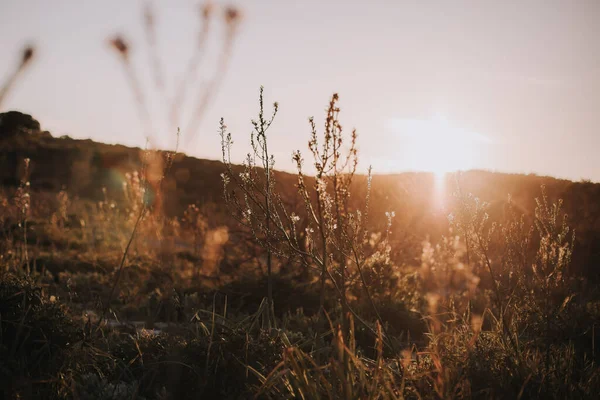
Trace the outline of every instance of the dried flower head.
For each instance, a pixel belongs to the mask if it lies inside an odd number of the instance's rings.
[[[242,16],[240,11],[236,8],[232,6],[228,6],[225,10],[225,20],[228,26],[233,26],[240,22]]]
[[[110,40],[110,44],[122,57],[126,58],[128,57],[129,47],[125,40],[120,36],[117,36]]]
[[[149,27],[153,27],[155,22],[154,15],[152,7],[150,3],[149,3],[145,5],[144,10],[144,18],[145,24]]]
[[[212,14],[214,10],[214,4],[210,1],[206,2],[200,6],[200,10],[202,18],[202,19],[207,20]]]
[[[29,45],[24,48],[22,55],[21,66],[22,67],[23,67],[27,65],[31,60],[34,55],[35,50],[33,46]]]

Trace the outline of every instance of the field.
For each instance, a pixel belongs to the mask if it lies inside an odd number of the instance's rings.
[[[491,171],[545,171],[550,175],[596,177],[597,111],[597,28],[594,4],[505,7],[502,2],[467,7],[401,2],[299,4],[282,6],[277,2],[253,2],[254,20],[242,35],[246,15],[237,6],[203,3],[196,11],[193,41],[177,37],[191,20],[180,5],[164,8],[166,19],[146,1],[137,43],[121,33],[106,37],[104,22],[125,25],[132,5],[115,1],[115,14],[95,4],[39,5],[40,10],[15,2],[5,8],[10,22],[32,18],[6,35],[0,22],[0,45],[25,25],[40,36],[54,65],[43,65],[28,87],[23,75],[38,56],[38,47],[27,44],[0,87],[0,394],[5,399],[305,399],[590,399],[599,397],[600,259],[600,182]],[[335,85],[356,90],[347,103],[336,93],[322,99],[325,114],[311,117],[301,129],[294,121],[309,98]],[[244,92],[260,78],[273,83],[273,92],[286,93],[285,107],[267,102],[263,86],[251,101]],[[136,114],[146,144],[140,149],[119,144],[129,140]],[[48,126],[86,126],[76,139],[44,130]],[[89,38],[105,37],[104,51],[112,52],[114,69],[99,56]],[[240,116],[256,101],[256,112],[240,134]],[[232,119],[208,120],[213,101]],[[376,173],[364,159],[394,171],[433,171]],[[364,123],[366,132],[348,129],[347,119]],[[14,104],[26,104],[46,116],[30,115]],[[244,57],[231,74],[226,73],[237,52]],[[21,86],[24,94],[5,109],[14,91]],[[300,150],[294,148],[299,132],[305,132]],[[437,111],[447,108],[456,123]],[[249,49],[233,50],[238,41]]]
[[[597,265],[600,252],[600,185],[542,177],[473,171],[445,176],[443,191],[432,174],[419,173],[373,176],[337,174],[334,167],[315,178],[279,172],[248,164],[240,166],[191,158],[179,153],[159,152],[50,136],[31,116],[12,112],[1,116],[2,177],[1,224],[1,379],[5,398],[292,398],[592,398],[600,387],[595,346],[600,308]],[[337,114],[326,119],[335,127]],[[224,196],[222,178],[229,182]]]

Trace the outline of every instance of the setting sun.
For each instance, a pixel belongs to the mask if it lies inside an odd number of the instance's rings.
[[[429,119],[424,120],[412,119],[393,119],[389,125],[391,131],[401,136],[400,143],[406,150],[408,157],[406,161],[413,170],[429,171],[435,173],[439,177],[448,172],[471,169],[477,164],[482,146],[491,142],[487,137],[455,126],[443,115],[437,114]]]
[[[459,128],[444,115],[438,113],[427,119],[392,119],[388,125],[389,132],[397,137],[397,143],[402,149],[402,162],[410,169],[414,171],[426,171],[434,174],[434,209],[443,210],[446,204],[446,177],[447,173],[458,171],[464,171],[475,168],[480,162],[486,146],[490,144],[491,140],[482,134]]]

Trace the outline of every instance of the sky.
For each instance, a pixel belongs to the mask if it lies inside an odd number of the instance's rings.
[[[291,154],[295,149],[306,152],[309,132],[308,117],[314,116],[319,128],[323,126],[325,109],[333,92],[340,93],[340,121],[346,131],[357,128],[361,169],[372,166],[375,173],[423,170],[439,172],[472,168],[556,176],[564,178],[600,180],[600,2],[596,0],[418,1],[326,1],[246,0],[235,3],[215,3],[215,12],[231,4],[244,11],[222,84],[209,103],[195,137],[183,130],[181,151],[197,157],[215,159],[220,157],[219,119],[223,116],[234,138],[234,161],[240,161],[248,150],[252,119],[257,115],[259,86],[265,86],[265,103],[279,102],[279,113],[269,133],[270,146],[279,169],[292,170]],[[163,148],[174,148],[175,132],[167,127],[164,98],[153,85],[150,57],[144,36],[141,0],[0,0],[0,83],[13,70],[24,43],[34,43],[38,51],[34,61],[3,103],[3,111],[14,109],[31,114],[52,134],[144,147],[147,135],[119,58],[106,42],[118,32],[131,44],[131,60],[152,114],[153,144]],[[200,20],[197,3],[190,0],[155,1],[157,41],[169,96],[182,74],[197,42]],[[221,15],[215,14],[201,73],[202,80],[211,81],[225,36]],[[192,87],[184,117],[189,117],[202,90]]]

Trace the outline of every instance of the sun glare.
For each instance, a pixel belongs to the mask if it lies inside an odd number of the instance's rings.
[[[473,168],[477,163],[482,144],[490,142],[487,137],[455,126],[444,115],[438,114],[428,119],[396,119],[391,121],[390,126],[395,133],[400,135],[399,142],[405,153],[406,161],[410,169],[417,171],[428,171],[440,176],[448,172]]]
[[[429,121],[431,122],[424,126],[424,130],[419,135],[414,137],[414,144],[423,158],[423,162],[430,165],[424,165],[424,169],[435,173],[438,177],[443,175],[448,172],[459,170],[468,169],[474,165],[475,151],[473,138],[466,132],[453,127],[443,115],[437,115]]]
[[[480,134],[464,129],[458,128],[442,115],[438,114],[429,119],[397,119],[390,121],[390,128],[397,135],[398,143],[403,149],[404,161],[410,170],[432,172],[438,175],[459,170],[465,170],[473,168],[479,162],[479,158],[482,152],[482,146],[490,142],[489,138]]]
[[[455,126],[443,114],[437,114],[428,119],[396,119],[391,121],[390,127],[399,137],[399,143],[403,150],[404,163],[412,170],[430,172],[434,174],[434,188],[437,199],[436,206],[443,207],[444,199],[446,174],[455,171],[473,169],[479,161],[482,145],[491,142],[487,137]]]

